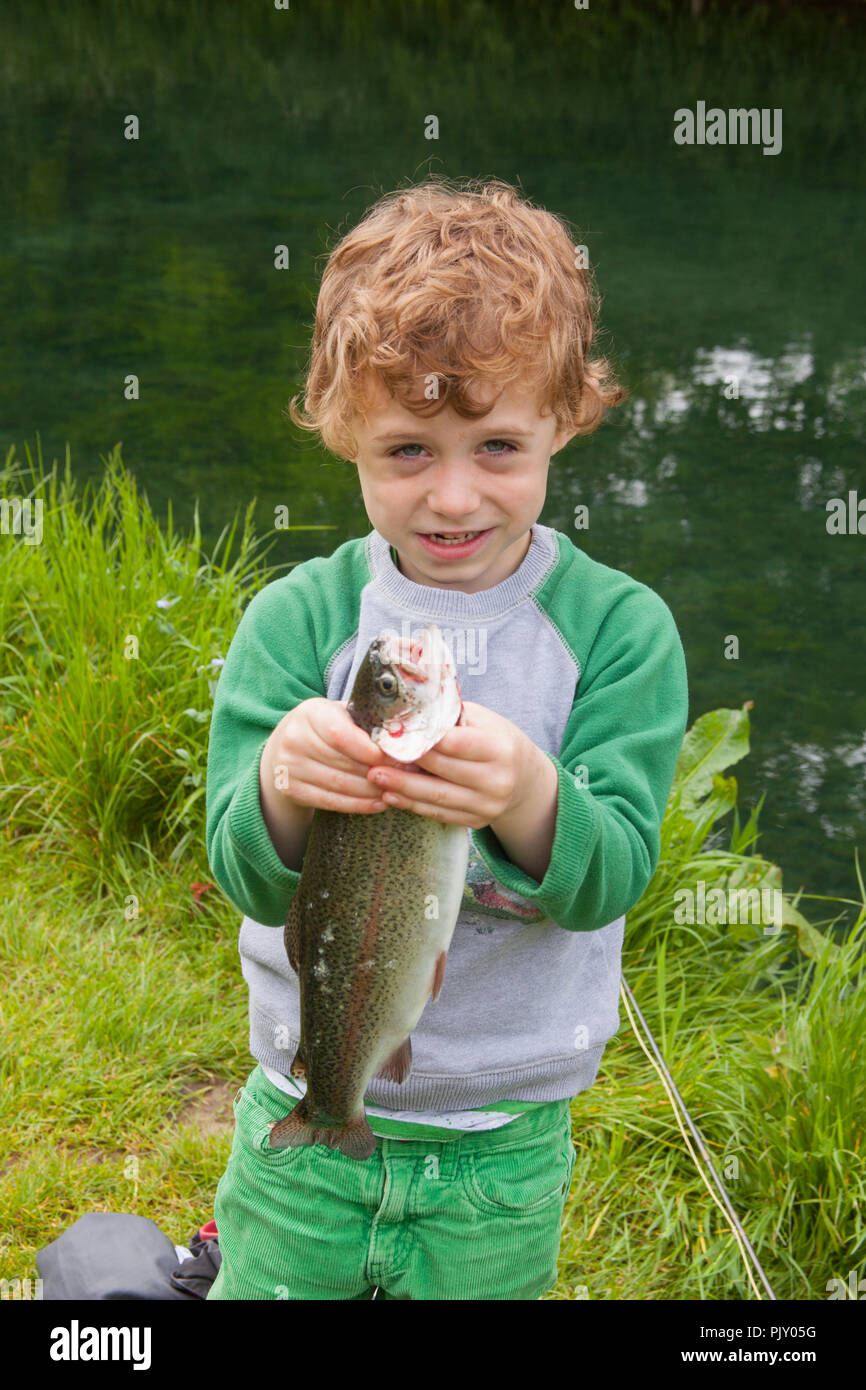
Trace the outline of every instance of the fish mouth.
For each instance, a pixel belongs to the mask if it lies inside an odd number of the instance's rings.
[[[400,763],[414,763],[434,746],[452,724],[459,722],[462,707],[451,654],[435,624],[427,623],[422,638],[398,637],[394,633],[383,634],[379,658],[396,676],[401,687],[398,700],[393,700],[379,713],[382,723],[370,734],[376,744]]]
[[[413,641],[407,638],[398,638],[391,641],[387,653],[388,664],[406,681],[416,685],[425,685],[434,675],[435,657],[428,644],[425,633],[425,638]]]
[[[385,660],[403,681],[407,688],[406,695],[412,705],[416,704],[416,692],[411,687],[417,688],[417,698],[425,700],[425,688],[429,687],[430,696],[438,689],[441,693],[443,677],[450,668],[450,656],[442,647],[442,637],[427,624],[422,639],[392,638],[385,650]]]
[[[405,679],[417,684],[422,684],[426,682],[427,678],[427,673],[417,664],[405,660],[398,663],[394,662],[394,669]]]

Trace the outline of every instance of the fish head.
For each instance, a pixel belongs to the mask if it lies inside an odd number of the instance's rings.
[[[385,633],[373,640],[357,674],[348,706],[350,716],[388,756],[402,763],[410,763],[425,755],[460,719],[463,708],[452,655],[437,626],[426,624],[420,641]]]

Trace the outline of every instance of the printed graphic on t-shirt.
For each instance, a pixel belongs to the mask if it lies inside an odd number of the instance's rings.
[[[495,879],[476,847],[470,830],[470,847],[466,881],[463,893],[462,910],[481,911],[495,917],[532,922],[545,920],[545,913],[535,904],[518,894],[507,889]]]

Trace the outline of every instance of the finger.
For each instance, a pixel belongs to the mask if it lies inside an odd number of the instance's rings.
[[[348,796],[334,790],[324,788],[313,783],[297,783],[295,787],[295,799],[302,804],[315,808],[351,814],[373,814],[387,809],[386,803],[378,798]]]
[[[465,812],[473,808],[477,809],[478,794],[469,787],[464,791],[453,783],[444,782],[440,779],[408,774],[401,777],[398,783],[382,786],[378,793],[387,802],[389,797],[396,797],[400,806],[405,809],[417,810],[419,814],[430,814],[439,810],[458,812]]]
[[[470,727],[454,726],[446,732],[429,753],[424,755],[424,759],[418,759],[419,764],[423,764],[425,759],[431,755],[444,756],[460,761],[469,761],[484,762],[493,760],[490,747],[490,734],[488,730]]]
[[[387,787],[393,783],[394,789],[418,796],[423,800],[429,799],[425,794],[429,787],[429,777],[433,776],[438,781],[465,788],[476,796],[490,789],[491,784],[495,784],[500,771],[495,761],[483,762],[451,756],[439,752],[437,748],[417,760],[417,767],[422,771],[414,774],[416,781],[410,784],[408,773],[391,773],[390,768],[381,785]],[[417,776],[425,776],[428,780],[422,783],[417,781]],[[378,784],[378,776],[373,778]]]
[[[341,733],[345,741],[345,751],[359,762],[369,765],[383,757],[382,751],[372,740],[369,733],[356,724],[346,710],[341,727]]]
[[[366,770],[363,765],[357,765],[357,772],[345,771],[318,763],[312,760],[305,760],[296,767],[294,775],[289,778],[288,795],[294,796],[294,788],[302,786],[315,788],[349,798],[353,797],[364,800],[381,799],[381,790],[369,781],[364,774]]]
[[[382,759],[382,751],[373,742],[367,734],[357,726],[353,726],[353,731],[349,731],[346,739],[345,754],[357,762],[369,766]]]
[[[377,789],[379,796],[385,791],[391,791],[402,796],[435,803],[442,794],[447,793],[448,782],[429,773],[406,772],[391,767],[370,769],[367,775],[368,783]]]
[[[331,736],[336,740],[331,744],[318,730],[313,730],[314,738],[309,751],[316,756],[312,760],[332,766],[336,766],[339,770],[363,777],[368,766],[377,760],[380,755],[376,747],[365,733],[353,724],[351,730],[341,729]],[[358,735],[358,739],[353,738],[354,733]]]
[[[320,768],[314,770],[310,781],[324,790],[346,796],[362,799],[381,799],[382,788],[370,782],[364,774],[366,769],[361,765],[357,773],[344,772]]]
[[[485,763],[468,757],[455,756],[441,751],[438,745],[436,749],[430,751],[417,761],[418,766],[442,779],[477,790],[481,789],[486,785],[489,775],[489,770]]]
[[[386,804],[394,809],[406,810],[443,823],[464,825],[470,828],[481,828],[489,823],[490,817],[478,813],[477,808],[473,810],[440,805],[432,805],[410,800],[390,793],[384,793]]]

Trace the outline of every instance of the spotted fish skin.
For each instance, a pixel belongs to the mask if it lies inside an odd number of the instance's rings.
[[[300,981],[301,1041],[291,1069],[294,1076],[306,1076],[307,1091],[290,1114],[270,1130],[273,1149],[321,1142],[359,1160],[371,1157],[376,1142],[364,1112],[363,1097],[373,1075],[402,1082],[411,1070],[411,1034],[432,994],[434,1001],[441,989],[446,956],[461,906],[469,853],[468,830],[392,807],[373,815],[339,813],[318,808],[314,813],[299,885],[289,910],[284,934],[288,958]],[[363,703],[371,720],[378,718],[367,693]],[[353,694],[364,691],[361,668]],[[375,669],[384,669],[377,653]]]

